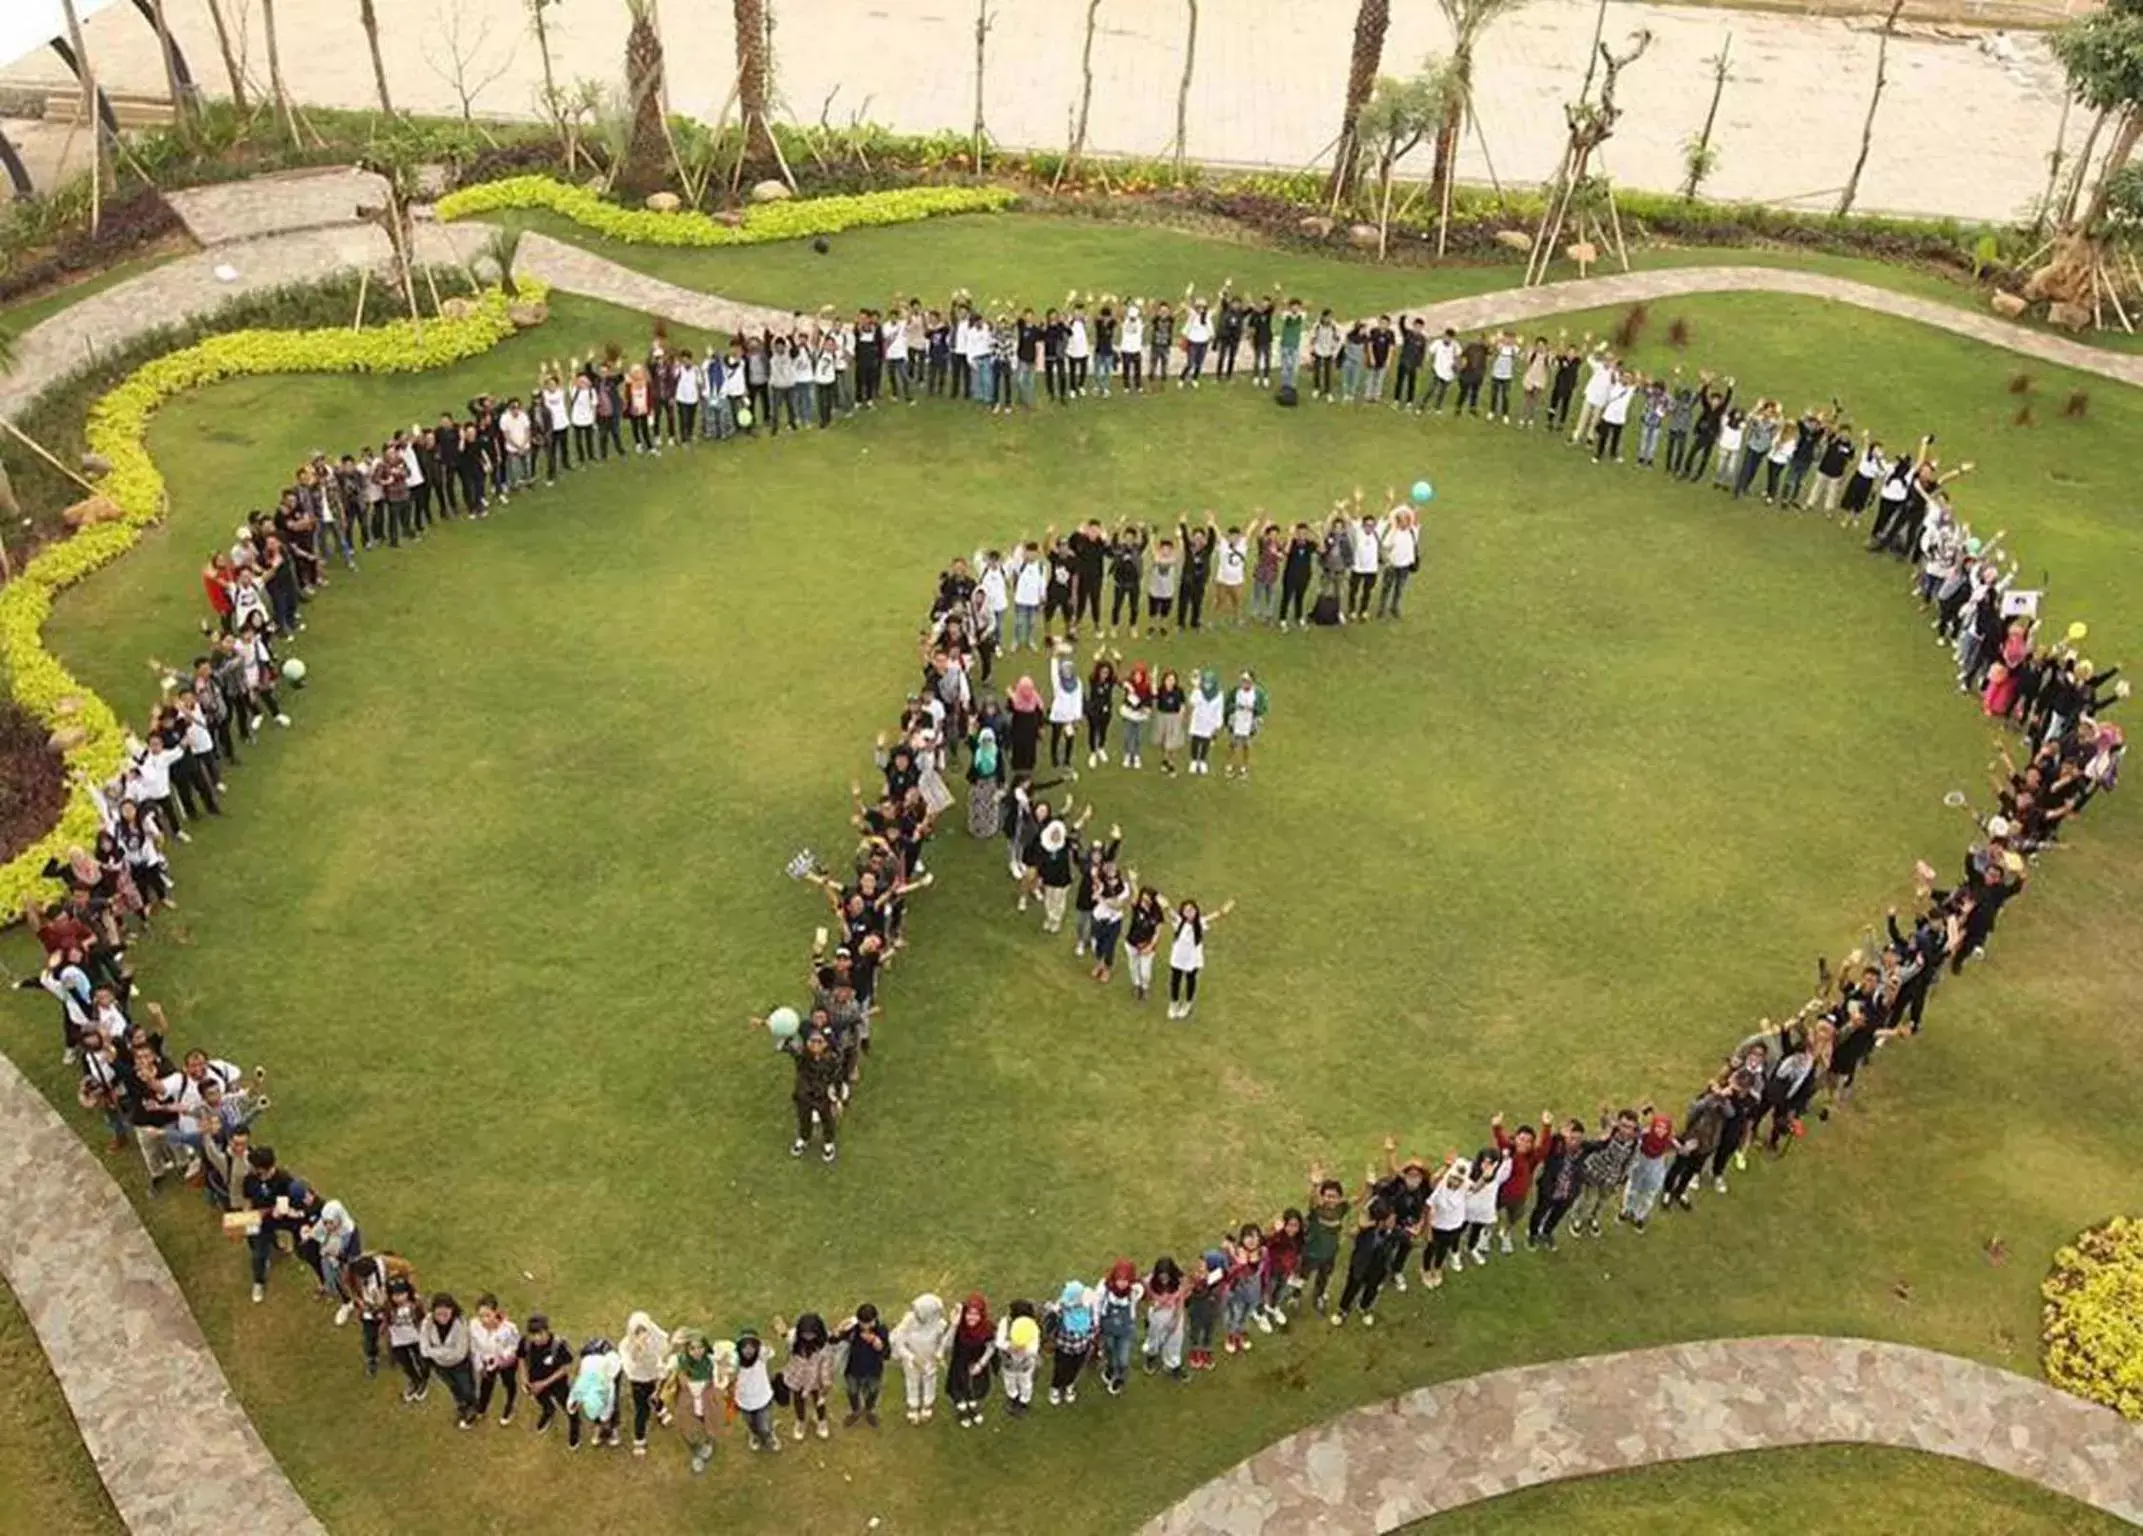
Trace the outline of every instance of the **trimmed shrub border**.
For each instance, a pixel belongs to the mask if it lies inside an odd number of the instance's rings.
[[[2075,1244],[2059,1250],[2041,1292],[2045,1300],[2042,1335],[2044,1370],[2049,1381],[2066,1391],[2111,1408],[2129,1420],[2143,1420],[2143,1219],[2117,1217],[2080,1235]]]
[[[126,553],[167,508],[166,487],[146,448],[146,431],[156,408],[179,393],[227,378],[270,373],[400,373],[432,370],[479,355],[515,332],[508,305],[542,298],[542,286],[525,282],[514,301],[495,288],[482,294],[463,315],[415,323],[404,319],[374,329],[246,330],[214,336],[143,365],[93,405],[85,427],[88,447],[112,466],[98,487],[122,512],[121,520],[90,527],[34,557],[0,595],[0,668],[17,703],[49,730],[79,733],[64,755],[76,780],[54,829],[0,868],[0,921],[19,915],[27,899],[47,898],[55,888],[42,872],[48,861],[95,840],[100,818],[87,786],[109,777],[122,763],[124,733],[111,706],[78,682],[44,646],[42,630],[56,594]]]
[[[625,243],[706,248],[760,244],[841,232],[853,228],[908,223],[939,215],[999,211],[1013,204],[1018,194],[1004,187],[929,186],[753,205],[733,225],[696,210],[665,212],[625,208],[588,190],[542,175],[524,175],[478,184],[446,194],[434,206],[438,219],[452,220],[505,209],[547,209],[602,235]]]

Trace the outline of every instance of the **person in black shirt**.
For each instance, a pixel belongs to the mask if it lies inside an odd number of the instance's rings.
[[[1119,324],[1112,305],[1104,303],[1099,310],[1092,327],[1093,381],[1097,394],[1102,398],[1108,397],[1117,359]]]
[[[1479,414],[1479,394],[1487,372],[1488,348],[1483,338],[1477,335],[1465,341],[1461,349],[1458,373],[1459,399],[1454,414]]]
[[[311,1224],[321,1203],[316,1193],[304,1182],[279,1166],[272,1147],[257,1144],[247,1153],[247,1171],[241,1188],[247,1209],[261,1213],[256,1229],[248,1236],[252,1273],[252,1300],[263,1301],[270,1260],[276,1248],[278,1233],[291,1233],[300,1257],[306,1257],[307,1244],[297,1238],[300,1229]]]
[[[1373,1194],[1391,1210],[1395,1219],[1390,1268],[1396,1287],[1402,1291],[1406,1288],[1404,1273],[1407,1259],[1415,1242],[1425,1231],[1428,1203],[1432,1188],[1425,1166],[1419,1159],[1410,1158],[1403,1165],[1397,1160],[1397,1139],[1387,1137],[1385,1145],[1387,1177],[1374,1187]]]
[[[1260,387],[1270,387],[1275,308],[1274,301],[1268,298],[1261,301],[1249,314],[1248,321],[1253,359],[1252,382]]]
[[[1184,551],[1179,590],[1178,630],[1201,628],[1203,600],[1211,572],[1213,555],[1211,535],[1207,529],[1190,529],[1187,524],[1178,523]]]
[[[1101,626],[1102,592],[1105,564],[1112,545],[1098,519],[1089,519],[1083,526],[1073,532],[1066,542],[1071,560],[1074,579],[1070,639],[1077,641],[1077,625],[1087,621],[1098,630]]]
[[[1579,347],[1566,339],[1555,358],[1549,400],[1547,423],[1550,430],[1559,430],[1567,421],[1576,390],[1582,357]]]
[[[1364,398],[1371,403],[1381,402],[1386,374],[1394,347],[1395,336],[1390,317],[1381,315],[1368,331],[1365,352],[1367,378]]]
[[[1857,460],[1858,454],[1849,422],[1841,419],[1832,424],[1817,455],[1815,466],[1815,479],[1806,492],[1803,504],[1809,509],[1828,513],[1838,511],[1840,491],[1846,476]]]
[[[860,1418],[872,1428],[878,1427],[877,1405],[881,1391],[885,1362],[889,1352],[889,1338],[876,1307],[866,1302],[833,1330],[833,1341],[847,1346],[843,1375],[843,1384],[849,1408],[843,1427],[854,1427]]]
[[[1175,336],[1175,319],[1169,305],[1164,301],[1155,306],[1154,312],[1147,318],[1147,333],[1149,362],[1148,381],[1157,386],[1168,382],[1168,369]]]
[[[1420,370],[1425,359],[1427,339],[1424,323],[1417,317],[1406,320],[1400,335],[1393,395],[1394,408],[1415,406]]]
[[[1390,1204],[1382,1198],[1369,1199],[1354,1240],[1338,1308],[1331,1317],[1335,1325],[1342,1324],[1358,1304],[1366,1325],[1373,1321],[1373,1307],[1385,1279],[1396,1276],[1403,1288],[1404,1245],[1398,1234],[1397,1216]]]
[[[1043,345],[1045,388],[1048,397],[1060,404],[1069,403],[1069,384],[1066,367],[1066,348],[1070,329],[1057,311],[1052,308],[1046,311],[1043,329]]]
[[[575,1355],[568,1341],[552,1332],[548,1316],[538,1313],[530,1316],[519,1347],[519,1357],[528,1396],[540,1408],[534,1432],[545,1433],[554,1418],[565,1409],[575,1369]]]
[[[1044,328],[1035,322],[1031,309],[1023,309],[1018,315],[1015,334],[1015,367],[1014,390],[1009,399],[1032,409],[1035,404],[1035,375],[1042,365],[1045,336]]]
[[[1045,532],[1044,555],[1048,570],[1044,601],[1043,636],[1045,644],[1053,643],[1051,628],[1056,618],[1063,617],[1068,638],[1076,639],[1076,621],[1073,604],[1077,580],[1078,566],[1072,545],[1067,541],[1059,541],[1053,528]]]
[[[884,341],[879,314],[876,310],[865,309],[860,312],[855,327],[855,384],[857,405],[861,408],[873,408],[879,391],[884,361]]]
[[[1113,583],[1109,629],[1122,628],[1127,635],[1136,630],[1139,616],[1144,555],[1149,535],[1143,525],[1125,523],[1109,546],[1109,558]]]
[[[1299,521],[1295,524],[1284,559],[1278,624],[1283,632],[1288,629],[1291,615],[1295,624],[1303,625],[1306,596],[1316,569],[1321,543],[1307,523]]]
[[[1216,334],[1215,376],[1224,382],[1233,378],[1237,355],[1243,339],[1245,307],[1224,291],[1220,301]]]
[[[1695,418],[1689,451],[1683,463],[1682,478],[1697,483],[1704,475],[1734,393],[1734,380],[1728,377],[1721,386],[1714,385],[1708,375],[1700,375]]]

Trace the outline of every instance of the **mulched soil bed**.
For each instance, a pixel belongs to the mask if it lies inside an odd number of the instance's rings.
[[[65,769],[61,756],[48,745],[48,734],[42,726],[14,704],[0,700],[0,863],[10,859],[51,830],[58,820],[66,799]]]

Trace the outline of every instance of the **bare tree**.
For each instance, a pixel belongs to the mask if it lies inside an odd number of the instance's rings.
[[[1703,181],[1716,165],[1716,152],[1712,149],[1711,142],[1724,87],[1730,77],[1730,52],[1732,35],[1729,30],[1718,54],[1710,60],[1713,67],[1713,88],[1704,120],[1697,136],[1685,144],[1684,156],[1686,176],[1681,195],[1688,200],[1694,200]]]
[[[149,15],[158,39],[160,55],[177,125],[182,138],[191,138],[193,120],[198,105],[197,93],[182,76],[178,48],[169,27],[164,0],[149,0]]]
[[[984,113],[986,50],[987,37],[994,24],[995,16],[988,8],[988,0],[977,0],[975,25],[974,104],[972,131],[973,153],[973,169],[978,173],[983,170],[987,141]]]
[[[280,115],[290,141],[295,144],[302,141],[294,103],[286,87],[280,65],[279,45],[274,6],[276,0],[260,0],[265,42],[269,63],[271,97],[275,111]]]
[[[1448,88],[1443,94],[1443,117],[1435,137],[1431,190],[1445,216],[1440,218],[1438,255],[1443,253],[1442,225],[1447,221],[1459,142],[1472,109],[1474,63],[1480,37],[1494,21],[1521,7],[1527,0],[1437,0],[1453,34],[1453,49],[1445,76]]]
[[[1613,133],[1621,112],[1614,97],[1621,70],[1642,56],[1653,38],[1648,29],[1632,35],[1628,49],[1618,56],[1603,42],[1596,47],[1595,65],[1604,70],[1598,101],[1591,100],[1588,87],[1596,71],[1588,67],[1587,84],[1577,102],[1565,105],[1568,134],[1561,164],[1553,182],[1529,259],[1525,282],[1527,287],[1545,280],[1557,240],[1578,199],[1587,191],[1591,157]]]
[[[1099,12],[1102,0],[1088,0],[1081,57],[1081,91],[1070,146],[1061,176],[1069,176],[1076,168],[1086,148],[1094,80],[1092,59]]]
[[[1389,0],[1359,0],[1340,130],[1335,146],[1335,158],[1326,194],[1335,204],[1354,190],[1360,161],[1360,144],[1357,129],[1359,115],[1373,93],[1379,71],[1383,45],[1390,23]]]
[[[1904,0],[1893,0],[1881,30],[1874,81],[1857,156],[1834,214],[1841,219],[1850,212],[1857,195],[1860,179],[1870,153],[1873,131],[1879,106],[1886,84],[1887,52]]]
[[[104,152],[104,124],[92,61],[87,51],[75,0],[62,0],[64,18],[82,93],[81,119],[89,125],[91,172],[90,232],[95,235],[101,220],[101,203],[109,167]]]
[[[379,24],[374,0],[359,0],[359,18],[366,35],[376,89],[382,111],[390,117],[395,115],[380,47]]]
[[[442,13],[436,13],[435,46],[427,62],[436,76],[451,89],[458,102],[464,124],[477,128],[473,110],[474,100],[510,71],[516,51],[510,46],[496,64],[485,68],[479,64],[491,38],[489,18],[480,18],[473,38],[464,35],[464,6],[451,3]],[[444,53],[444,63],[437,55]]]
[[[1175,135],[1172,157],[1173,174],[1179,183],[1184,177],[1187,150],[1187,129],[1188,105],[1194,70],[1199,16],[1199,0],[1186,0],[1188,17],[1183,69],[1178,89]]]
[[[231,35],[219,0],[203,0],[208,10],[230,86],[234,106],[244,113],[250,107],[244,77],[244,73],[233,45]]]

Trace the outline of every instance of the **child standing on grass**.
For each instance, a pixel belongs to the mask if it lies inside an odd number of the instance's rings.
[[[1312,1201],[1305,1215],[1300,1265],[1292,1289],[1298,1293],[1308,1291],[1311,1309],[1320,1316],[1325,1313],[1328,1287],[1339,1253],[1343,1229],[1350,1206],[1342,1181],[1324,1176],[1321,1168],[1312,1166],[1309,1177]]]

